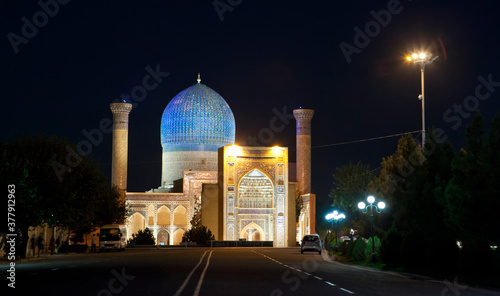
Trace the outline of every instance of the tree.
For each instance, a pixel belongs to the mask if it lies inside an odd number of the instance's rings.
[[[62,227],[74,230],[82,229],[89,230],[100,225],[124,220],[125,214],[125,205],[117,190],[109,187],[104,176],[90,159],[76,154],[76,146],[70,144],[68,140],[55,137],[38,136],[40,137],[26,137],[0,144],[0,160],[2,164],[0,168],[0,183],[5,189],[9,185],[15,185],[15,199],[16,229],[18,233],[18,245],[16,249],[19,256],[24,257],[28,238],[28,227],[37,226],[45,225]],[[73,160],[78,156],[79,161],[74,161],[60,181],[54,169],[54,164],[66,164],[68,159]],[[7,232],[5,228],[1,231]],[[8,226],[4,224],[2,228]]]
[[[199,198],[195,198],[194,213],[192,218],[190,222],[192,227],[191,229],[184,233],[182,240],[184,241],[197,242],[197,244],[204,245],[210,240],[214,240],[214,236],[210,230],[206,226],[202,225],[202,210],[201,197]]]
[[[183,241],[188,242],[195,242],[200,245],[206,245],[210,240],[214,240],[214,236],[211,231],[211,230],[207,228],[208,227],[201,225],[203,226],[197,227],[192,227],[191,229],[184,233],[183,237]]]
[[[201,195],[199,198],[195,198],[194,211],[194,213],[190,223],[192,226],[193,227],[198,227],[202,226],[202,216],[201,199]]]
[[[456,233],[463,244],[461,263],[462,271],[473,270],[487,271],[490,267],[492,254],[489,247],[492,243],[500,241],[498,231],[491,231],[491,229],[498,229],[499,225],[496,212],[500,204],[498,197],[500,193],[498,182],[498,155],[498,151],[498,147],[500,131],[500,125],[498,117],[493,121],[491,131],[487,141],[485,141],[484,124],[483,118],[478,111],[466,130],[467,145],[465,149],[461,149],[452,164],[452,178],[446,187],[444,199],[445,211],[445,223]]]
[[[371,170],[369,165],[363,165],[360,161],[356,164],[350,164],[337,168],[333,176],[334,181],[333,183],[333,187],[330,192],[329,196],[333,201],[333,206],[342,208],[347,211],[352,212],[353,210],[357,210],[357,204],[359,201],[364,200],[370,191],[370,183],[374,181],[376,175],[373,170]]]
[[[135,244],[136,245],[155,245],[155,241],[154,236],[153,234],[149,228],[145,228],[144,231],[140,229],[136,234],[132,234],[132,240]]]
[[[296,212],[295,214],[296,222],[299,222],[301,211],[303,207],[303,199],[301,193],[300,195],[300,190],[297,185],[296,187],[295,185],[295,200]]]

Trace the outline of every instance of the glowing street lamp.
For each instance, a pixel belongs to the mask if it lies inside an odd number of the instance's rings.
[[[358,204],[358,208],[362,210],[363,213],[367,213],[368,208],[370,208],[371,233],[372,241],[372,261],[375,265],[375,245],[374,240],[373,219],[373,208],[375,208],[376,212],[379,213],[386,207],[385,203],[381,201],[376,205],[374,205],[375,201],[375,197],[373,196],[368,196],[367,199],[369,205],[367,205],[363,202],[359,202]]]
[[[433,57],[431,53],[419,52],[421,53],[414,53],[410,56],[407,56],[406,59],[411,62],[420,66],[421,70],[421,95],[419,95],[419,98],[422,102],[422,151],[425,146],[425,138],[426,134],[425,123],[425,102],[424,97],[425,99],[424,92],[424,77],[425,65],[430,64],[438,58],[438,56]]]
[[[335,211],[331,213],[326,215],[326,220],[331,220],[332,224],[332,229],[333,227],[333,222],[335,221],[336,226],[335,228],[336,246],[338,243],[338,239],[337,232],[338,222],[346,217],[343,213],[339,213],[338,211]]]

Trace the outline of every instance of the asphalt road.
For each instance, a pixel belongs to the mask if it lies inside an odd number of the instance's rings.
[[[109,295],[172,295],[176,296],[193,295],[267,295],[271,296],[288,295],[401,295],[407,296],[419,295],[436,295],[473,296],[500,295],[498,291],[494,291],[468,287],[452,281],[440,281],[425,279],[417,279],[399,274],[379,271],[373,269],[330,262],[327,256],[314,253],[300,254],[300,248],[187,248],[167,248],[163,249],[128,249],[124,252],[62,255],[49,256],[45,259],[16,265],[16,275],[15,289],[7,287],[8,281],[3,277],[1,291],[7,291],[7,295]],[[1,265],[2,274],[6,275],[7,265]]]

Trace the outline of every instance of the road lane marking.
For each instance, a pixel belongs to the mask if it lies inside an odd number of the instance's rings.
[[[315,276],[307,272],[285,264],[268,256],[258,252],[254,251],[253,252],[271,260],[279,264],[292,270],[297,270],[295,271],[301,272],[309,276],[313,276],[315,278],[320,281],[322,281],[331,286],[336,287],[336,284],[329,282],[318,276]],[[339,287],[338,288],[343,291],[351,294],[355,294],[355,293],[349,290]]]
[[[195,292],[194,292],[193,296],[198,296],[200,291],[203,280],[207,269],[209,265],[211,256],[213,252],[213,250],[212,250],[209,255],[207,259],[207,262],[205,267],[201,275],[197,285],[196,288]]]
[[[55,268],[51,269],[51,271],[56,271],[60,269],[58,268]]]
[[[205,251],[200,259],[200,260],[196,266],[194,267],[185,280],[181,286],[174,295],[175,296],[179,296],[183,290],[185,288],[191,277],[200,264],[201,264],[204,257],[208,251]]]
[[[346,289],[342,288],[339,289],[341,290],[351,294],[355,294],[355,293]]]

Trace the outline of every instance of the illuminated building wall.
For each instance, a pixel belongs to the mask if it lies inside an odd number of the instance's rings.
[[[112,154],[112,185],[116,185],[120,190],[126,191],[127,183],[127,168],[128,146],[128,128],[129,114],[132,108],[132,105],[128,103],[114,103],[109,106],[113,114],[113,131]]]
[[[294,239],[296,233],[288,233],[289,228],[293,231],[295,227],[289,227],[288,223],[295,224],[295,208],[290,208],[289,198],[294,198],[294,194],[289,195],[288,188],[288,149],[284,147],[242,147],[231,145],[219,149],[219,172],[223,174],[219,178],[219,210],[219,223],[218,234],[220,240],[235,240],[244,239],[252,241],[273,241],[274,247],[284,247],[289,245],[288,238],[291,234]]]
[[[297,162],[297,181],[299,185],[299,189],[301,194],[311,193],[311,120],[314,114],[314,110],[306,109],[293,109],[293,114],[296,119],[296,133],[297,155],[296,164]]]

